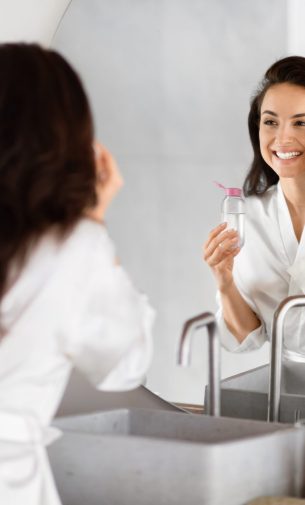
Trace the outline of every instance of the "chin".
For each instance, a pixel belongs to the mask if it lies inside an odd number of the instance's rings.
[[[298,179],[296,178],[304,179],[305,177],[305,172],[303,171],[302,171],[281,170],[276,172],[278,176],[282,179]]]

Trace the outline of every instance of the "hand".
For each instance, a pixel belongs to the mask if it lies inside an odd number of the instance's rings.
[[[203,247],[203,258],[210,267],[215,275],[219,290],[223,292],[230,287],[233,281],[233,276],[232,274],[234,262],[234,257],[239,253],[240,249],[238,246],[238,234],[236,230],[225,230],[227,223],[222,223],[210,232],[208,238]]]
[[[110,152],[103,146],[99,143],[95,141],[94,145],[96,168],[96,191],[98,200],[96,206],[90,209],[86,209],[85,215],[91,219],[103,222],[106,210],[115,196],[123,185],[123,181],[116,163]]]

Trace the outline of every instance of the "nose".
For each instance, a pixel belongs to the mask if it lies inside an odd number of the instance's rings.
[[[277,130],[276,139],[276,145],[284,147],[284,146],[288,146],[293,143],[294,139],[293,133],[289,125],[282,125],[284,126],[280,126]]]

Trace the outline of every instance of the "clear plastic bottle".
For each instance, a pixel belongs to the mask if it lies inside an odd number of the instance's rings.
[[[222,215],[222,222],[227,222],[227,229],[234,229],[238,232],[239,236],[239,247],[242,247],[244,245],[245,237],[245,202],[242,196],[242,190],[239,188],[227,188],[220,184],[215,183],[225,191],[225,197],[222,203],[221,209]]]

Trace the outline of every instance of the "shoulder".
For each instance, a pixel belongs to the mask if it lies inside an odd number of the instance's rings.
[[[68,249],[74,249],[81,252],[82,251],[94,255],[97,251],[99,255],[102,253],[106,256],[114,257],[115,253],[115,248],[106,228],[103,224],[94,221],[89,219],[83,219],[78,222],[62,246]]]
[[[97,222],[87,218],[82,219],[76,224],[71,233],[72,236],[82,239],[86,238],[86,240],[94,241],[107,240],[109,239],[107,230],[104,224]]]
[[[48,299],[52,298],[52,303],[62,302],[64,293],[74,300],[86,295],[93,278],[100,279],[105,279],[114,268],[115,256],[115,249],[106,229],[102,224],[96,223],[87,219],[80,220],[65,239],[58,240],[56,234],[52,232],[46,233],[32,248],[22,268],[15,277],[10,288],[1,302],[1,316],[7,325],[15,319],[24,310],[27,305],[31,306],[31,300],[43,300],[43,291]]]
[[[53,270],[56,277],[68,280],[87,283],[88,279],[93,275],[98,275],[98,271],[103,275],[114,267],[116,254],[114,245],[108,234],[107,230],[104,225],[87,219],[81,219],[74,227],[67,237],[57,242],[57,253],[52,255]],[[45,238],[47,247],[54,238],[54,237],[49,236]],[[46,255],[50,255],[52,248],[46,247],[47,250]]]

